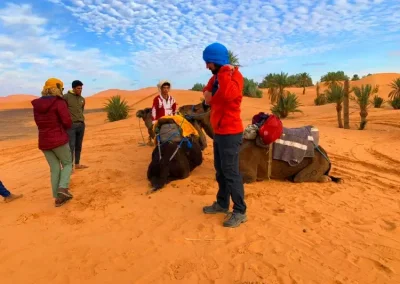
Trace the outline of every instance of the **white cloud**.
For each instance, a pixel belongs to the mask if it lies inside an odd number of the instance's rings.
[[[99,50],[94,48],[79,50],[75,49],[73,44],[69,44],[61,38],[65,31],[53,30],[46,26],[47,19],[34,15],[29,5],[21,5],[9,4],[4,8],[0,10],[0,21],[6,28],[7,33],[0,34],[0,50],[5,51],[0,53],[1,64],[0,69],[0,96],[12,93],[34,93],[39,94],[43,83],[50,77],[57,77],[63,80],[67,89],[73,79],[91,80],[93,76],[107,80],[113,76],[117,82],[129,82],[113,69],[115,66],[125,64],[124,59],[112,57],[105,55]]]
[[[98,35],[100,39],[111,44],[102,44],[102,50],[96,49],[78,50],[63,40],[63,33],[48,30],[51,20],[34,14],[28,5],[9,5],[0,12],[0,22],[13,32],[0,35],[0,48],[9,52],[0,66],[1,78],[6,74],[8,80],[11,73],[4,73],[6,66],[20,67],[24,64],[32,64],[31,70],[54,68],[50,71],[64,69],[60,74],[68,78],[98,74],[95,78],[115,76],[120,82],[128,82],[117,70],[116,65],[134,65],[134,70],[146,84],[166,77],[176,81],[175,86],[186,80],[209,74],[205,69],[202,52],[206,45],[214,41],[220,41],[237,54],[242,65],[247,66],[258,65],[266,61],[299,56],[310,56],[345,47],[360,40],[372,37],[378,33],[382,35],[399,31],[400,16],[393,12],[400,9],[399,1],[367,0],[273,0],[269,1],[257,0],[242,1],[208,0],[197,1],[175,0],[156,1],[149,0],[124,1],[120,0],[47,0],[64,9],[88,32]],[[126,49],[126,58],[118,58],[107,56],[107,50],[111,47]],[[16,40],[22,32],[24,36],[24,42]],[[15,28],[24,25],[23,30]],[[86,64],[80,64],[84,58]]]
[[[236,52],[244,65],[252,64],[267,57],[290,56],[320,52],[335,48],[333,40],[329,45],[318,39],[318,36],[337,36],[341,33],[348,33],[348,39],[353,34],[361,35],[376,25],[389,24],[395,16],[388,15],[386,7],[378,9],[383,2],[378,0],[358,0],[354,1],[342,0],[329,1],[295,0],[273,0],[268,3],[260,0],[242,1],[205,0],[189,2],[185,0],[153,1],[138,1],[126,3],[115,0],[96,0],[97,6],[65,5],[75,16],[92,30],[111,37],[122,33],[121,39],[135,47],[140,47],[140,51],[133,51],[133,61],[141,70],[151,74],[170,74],[175,72],[192,71],[203,66],[202,51],[206,45],[214,41],[221,41]],[[315,37],[312,42],[289,42],[288,38],[295,37],[299,34],[306,34]],[[380,18],[379,12],[385,16]]]

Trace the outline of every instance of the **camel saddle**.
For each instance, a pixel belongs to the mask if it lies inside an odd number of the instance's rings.
[[[198,136],[198,132],[184,117],[177,115],[173,116],[163,116],[155,123],[154,128],[156,135],[158,135],[161,143],[169,142],[179,142],[186,137],[194,136]]]
[[[301,127],[297,128],[283,128],[283,132],[279,139],[276,140],[273,144],[273,159],[287,162],[291,166],[295,166],[302,162],[304,158],[309,157],[314,157],[314,150],[319,144],[319,130],[311,125]],[[255,140],[257,146],[264,148],[269,148],[269,146],[263,143],[259,136]]]

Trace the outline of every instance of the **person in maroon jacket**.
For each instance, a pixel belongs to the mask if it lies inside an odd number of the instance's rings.
[[[55,78],[51,78],[46,81],[42,91],[42,97],[32,101],[34,117],[35,122],[38,128],[38,147],[43,153],[50,167],[51,177],[52,192],[55,199],[55,206],[58,207],[64,204],[73,197],[69,191],[69,186],[72,169],[72,158],[69,146],[69,137],[66,130],[72,127],[72,120],[66,103],[62,96],[63,86],[63,82]]]

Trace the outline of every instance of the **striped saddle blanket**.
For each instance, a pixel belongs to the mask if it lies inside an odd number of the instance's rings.
[[[319,144],[319,130],[311,125],[302,127],[298,128],[283,128],[283,132],[280,138],[275,141],[273,145],[273,159],[287,162],[291,166],[295,166],[302,162],[305,157],[314,157],[314,150]]]

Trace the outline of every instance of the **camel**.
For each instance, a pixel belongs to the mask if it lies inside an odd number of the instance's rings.
[[[138,110],[136,113],[136,117],[140,118],[144,121],[145,125],[148,130],[148,141],[147,145],[152,146],[154,146],[153,140],[155,139],[155,134],[153,130],[152,117],[152,109],[150,108],[144,108],[146,109]]]
[[[178,139],[169,138],[164,141],[160,140],[160,145],[157,144],[153,150],[151,161],[148,167],[147,173],[147,177],[151,184],[152,189],[149,191],[152,192],[157,191],[173,180],[183,179],[187,178],[194,169],[202,164],[203,158],[202,151],[205,147],[200,137],[192,135],[188,137],[183,137],[179,135]],[[158,127],[162,128],[164,124],[175,124],[174,120],[167,118],[160,118],[158,122]],[[193,126],[197,125],[195,128],[203,132],[196,121]],[[171,137],[174,137],[174,135],[167,134]],[[157,137],[157,142],[159,138]]]
[[[140,118],[143,120],[148,131],[148,136],[149,134],[147,145],[151,146],[155,146],[152,140],[155,140],[155,134],[153,128],[151,111],[153,110],[150,108],[143,108],[145,109],[138,110],[136,113],[136,117]],[[192,124],[198,132],[200,136],[200,145],[202,150],[204,150],[207,146],[207,141],[206,136],[203,131],[198,122],[196,121],[192,121]]]
[[[314,149],[314,157],[305,157],[299,164],[292,166],[284,161],[272,159],[271,168],[271,174],[270,179],[283,180],[288,180],[295,183],[312,182],[328,182],[332,181],[338,183],[342,182],[341,178],[334,177],[329,175],[331,167],[331,163],[325,150],[320,145]],[[244,183],[251,183],[268,179],[268,149],[261,147],[256,144],[256,140],[248,140],[244,139],[240,149],[239,167]],[[188,121],[197,121],[204,130],[208,137],[213,139],[214,132],[210,123],[210,107],[202,103],[195,105],[184,105],[179,108],[179,113],[184,116]]]

